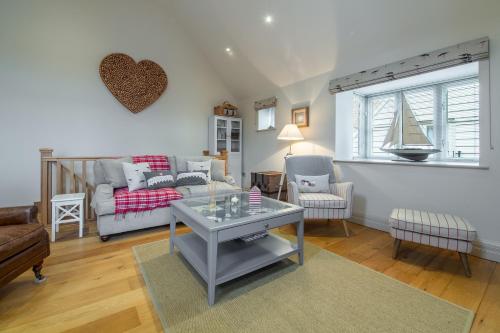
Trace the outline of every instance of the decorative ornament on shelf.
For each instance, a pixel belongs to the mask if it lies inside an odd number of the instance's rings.
[[[105,57],[101,62],[99,69],[100,75],[103,82],[116,99],[129,110],[134,113],[139,113],[152,104],[159,98],[166,89],[168,84],[167,76],[164,70],[157,64],[150,60],[142,60],[137,63],[130,56],[120,53],[114,53]]]

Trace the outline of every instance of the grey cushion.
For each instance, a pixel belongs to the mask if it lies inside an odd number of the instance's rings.
[[[167,158],[170,165],[170,170],[173,176],[174,174],[174,177],[177,173],[176,157],[172,155],[167,155]]]
[[[208,185],[194,185],[190,186],[180,186],[175,189],[184,196],[183,198],[206,196],[208,195]],[[229,184],[225,182],[213,181],[215,185],[217,195],[222,194],[237,193],[241,192],[241,188]]]
[[[126,178],[123,169],[122,164],[123,162],[132,163],[132,157],[125,157],[123,158],[117,159],[101,160],[101,164],[104,172],[106,183],[110,184],[114,188],[119,188],[128,186]]]
[[[96,160],[93,165],[94,183],[95,186],[97,186],[101,184],[106,184],[106,181],[103,166],[102,168],[101,160]]]
[[[153,171],[149,172],[143,172],[146,179],[146,183],[147,189],[151,189],[170,188],[175,187],[175,179],[171,171]]]
[[[333,160],[331,156],[315,155],[294,155],[286,158],[286,170],[287,178],[291,181],[295,181],[295,174],[310,176],[319,176],[329,174],[329,184],[335,183],[335,177],[333,165]]]
[[[225,180],[225,161],[223,160],[212,159],[211,166],[211,176],[212,180],[224,182]]]
[[[106,215],[115,213],[115,201],[113,196],[114,190],[112,186],[108,184],[101,184],[97,186],[97,187],[92,200],[91,206],[94,208],[97,215]]]
[[[200,185],[206,185],[207,183],[207,178],[206,171],[200,170],[201,171],[185,172],[178,172],[176,182],[176,186]]]

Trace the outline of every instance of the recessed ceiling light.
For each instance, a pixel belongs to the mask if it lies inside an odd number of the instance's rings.
[[[273,16],[271,15],[266,15],[264,18],[264,22],[267,24],[271,24],[273,21]]]
[[[230,49],[229,47],[224,50],[228,53],[232,52],[231,47]]]

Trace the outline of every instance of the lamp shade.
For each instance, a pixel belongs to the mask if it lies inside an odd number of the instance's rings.
[[[278,140],[291,141],[296,141],[303,140],[304,138],[296,124],[288,124],[284,126],[277,138]]]

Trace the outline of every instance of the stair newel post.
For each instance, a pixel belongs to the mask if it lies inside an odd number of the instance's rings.
[[[40,221],[43,225],[47,225],[50,217],[50,211],[49,207],[50,203],[51,190],[52,180],[51,163],[49,159],[52,157],[53,149],[49,148],[40,148],[41,170],[41,179],[40,184],[41,188],[40,209]]]

